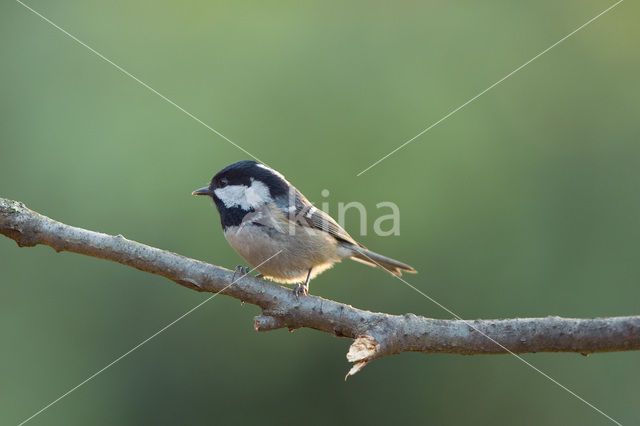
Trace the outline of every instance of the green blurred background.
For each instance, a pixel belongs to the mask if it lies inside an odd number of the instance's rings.
[[[407,280],[466,319],[555,315],[583,317],[639,314],[640,310],[640,123],[639,5],[629,1],[622,4],[367,173],[355,174],[612,4],[604,1],[360,2],[56,1],[30,0],[28,4],[284,174],[313,201],[331,203],[360,201],[370,210],[369,235],[359,238],[367,246],[415,266],[421,272]],[[217,297],[31,421],[30,425],[259,423],[266,424],[386,423],[475,424],[609,424],[605,418],[513,357],[404,354],[377,361],[345,383],[347,340],[308,330],[255,333],[251,322],[258,309],[225,297]],[[189,195],[222,167],[247,156],[20,5],[9,0],[0,4],[0,194],[66,223],[126,237],[231,268],[242,262],[224,240],[217,215],[210,202]],[[0,423],[15,425],[207,297],[164,280],[117,264],[40,247],[20,249],[5,237],[0,238],[0,342]],[[595,354],[536,354],[523,357],[625,425],[640,422],[640,353]],[[345,262],[313,281],[312,293],[367,309],[444,318],[451,316],[397,280],[355,262]],[[376,202],[394,201],[401,209],[401,236],[380,238],[371,233]],[[357,234],[357,214],[350,212],[346,229]]]

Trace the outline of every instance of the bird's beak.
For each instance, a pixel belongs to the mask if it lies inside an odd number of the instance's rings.
[[[212,191],[208,188],[210,187],[203,187],[192,192],[192,195],[212,195]]]

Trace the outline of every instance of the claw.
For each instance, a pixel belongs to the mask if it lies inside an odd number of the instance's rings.
[[[308,296],[310,278],[311,276],[312,269],[311,267],[308,271],[306,279],[304,284],[300,284],[300,283],[296,284],[294,291],[297,298],[301,292],[302,293],[306,296],[307,294]]]
[[[300,297],[299,296],[301,292],[304,296],[308,295],[308,285],[303,285],[299,283],[298,283],[294,289],[294,290],[296,297]]]
[[[237,265],[234,272],[232,279],[232,282],[235,282],[236,276],[239,273],[241,276],[246,275],[248,274],[250,270],[249,268],[242,265]]]

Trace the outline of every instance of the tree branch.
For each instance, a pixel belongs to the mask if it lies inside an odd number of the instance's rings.
[[[466,321],[429,319],[412,314],[392,315],[367,311],[315,296],[296,297],[291,290],[267,281],[250,276],[243,277],[236,284],[229,286],[233,279],[233,271],[129,240],[120,235],[113,236],[66,225],[26,208],[22,203],[0,198],[0,233],[16,241],[19,246],[47,245],[58,251],[68,251],[110,260],[167,278],[181,285],[198,291],[219,292],[262,308],[262,314],[255,318],[254,327],[258,332],[284,328],[294,329],[307,327],[354,340],[346,357],[354,364],[348,375],[354,374],[374,359],[407,351],[430,353],[485,354],[548,352],[574,352],[582,354],[640,349],[640,316],[582,319],[556,317]]]

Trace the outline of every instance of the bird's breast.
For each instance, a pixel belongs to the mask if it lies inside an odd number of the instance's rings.
[[[234,250],[250,264],[266,277],[280,282],[291,283],[303,281],[306,277],[308,270],[313,267],[312,277],[327,269],[342,258],[338,243],[332,236],[320,230],[288,224],[282,229],[258,222],[244,222],[238,226],[233,226],[225,228],[225,237]]]

